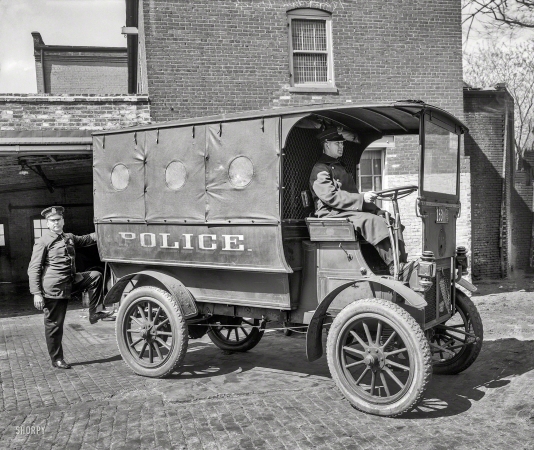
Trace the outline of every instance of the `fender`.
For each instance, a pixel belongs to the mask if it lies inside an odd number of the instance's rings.
[[[135,273],[129,274],[119,279],[105,296],[104,303],[106,305],[119,302],[123,292],[128,283],[135,277],[148,277],[156,280],[162,284],[178,303],[185,319],[198,315],[198,310],[195,302],[191,294],[185,286],[180,281],[168,274],[161,272],[149,270],[145,270]]]
[[[478,290],[476,286],[475,286],[463,277],[460,277],[459,279],[455,281],[456,284],[470,291],[471,292],[475,292]]]
[[[370,276],[359,278],[341,285],[326,295],[317,308],[309,324],[306,339],[306,351],[308,361],[312,362],[320,358],[323,354],[322,339],[322,329],[328,308],[332,302],[340,292],[357,283],[368,282],[374,294],[376,287],[383,286],[400,295],[405,300],[397,304],[410,313],[422,327],[424,324],[424,309],[428,303],[421,296],[400,282],[387,277]]]

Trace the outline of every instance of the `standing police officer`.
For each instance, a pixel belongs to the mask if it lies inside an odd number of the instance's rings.
[[[44,231],[42,237],[36,240],[28,270],[30,291],[34,296],[34,306],[38,309],[44,311],[45,336],[49,353],[54,367],[62,369],[71,369],[70,365],[64,361],[62,344],[63,326],[68,302],[72,293],[87,290],[90,298],[89,309],[89,320],[91,325],[111,314],[95,311],[101,300],[102,276],[98,271],[76,273],[75,260],[75,247],[83,247],[96,243],[96,234],[92,233],[87,235],[79,236],[63,232],[64,222],[63,216],[64,208],[60,206],[53,206],[43,210],[41,214],[47,221],[48,230]]]

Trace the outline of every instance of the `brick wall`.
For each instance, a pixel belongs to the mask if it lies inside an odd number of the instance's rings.
[[[471,227],[473,247],[472,270],[474,278],[499,278],[507,275],[510,267],[514,265],[515,256],[514,249],[510,247],[510,236],[518,237],[513,210],[518,207],[514,204],[514,195],[510,168],[513,161],[513,149],[510,143],[511,124],[513,124],[513,103],[507,91],[465,91],[465,120],[471,131],[465,141],[466,154],[471,158],[471,178],[472,214]],[[530,227],[528,234],[530,244]]]
[[[514,218],[512,232],[512,246],[514,250],[514,258],[513,260],[515,268],[524,269],[534,266],[531,263],[531,251],[533,235],[533,187],[528,173],[524,172],[516,172],[515,178],[514,188],[512,192],[511,205]]]
[[[66,94],[128,94],[128,72],[126,54],[122,57],[96,54],[89,57],[79,57],[62,54],[57,57],[48,55],[44,65],[46,85],[46,91],[44,88],[42,72],[42,65],[40,61],[36,61],[37,86],[39,93]]]
[[[153,120],[158,121],[305,103],[344,102],[371,102],[383,100],[420,99],[439,105],[455,114],[462,116],[461,5],[457,0],[434,1],[430,0],[398,0],[386,2],[380,0],[322,1],[253,0],[176,2],[161,0],[143,1],[144,11],[149,94],[152,102]],[[306,94],[289,92],[288,41],[287,10],[304,7],[322,8],[332,13],[334,66],[337,94]]]
[[[113,129],[148,123],[150,119],[150,112],[147,96],[138,96],[118,95],[112,96],[90,95],[10,94],[1,94],[0,99],[0,132],[4,130],[71,129],[92,130]]]

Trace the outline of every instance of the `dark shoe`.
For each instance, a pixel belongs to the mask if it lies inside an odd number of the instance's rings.
[[[71,365],[62,359],[58,359],[60,360],[53,361],[52,364],[53,367],[61,369],[71,369]]]
[[[99,320],[101,320],[110,316],[114,313],[110,312],[101,312],[103,311],[92,314],[90,314],[89,319],[89,320],[91,324],[95,324]]]

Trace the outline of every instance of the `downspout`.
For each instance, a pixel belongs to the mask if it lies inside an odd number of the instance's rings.
[[[45,72],[44,59],[45,61],[44,54],[44,50],[42,47],[40,50],[41,67],[43,84],[43,93],[48,93],[47,90],[46,79]]]
[[[508,102],[505,102],[504,127],[504,149],[503,154],[502,177],[501,202],[499,225],[499,244],[500,270],[501,278],[505,278],[507,275],[507,270],[505,260],[505,251],[503,242],[504,238],[505,219],[510,220],[506,215],[506,196],[507,192],[506,188],[507,176],[506,178],[507,169],[508,137],[509,133],[508,129],[509,123],[508,106]]]

